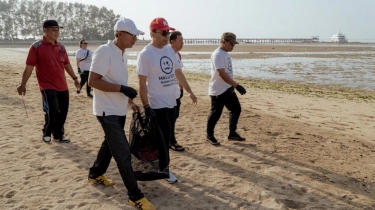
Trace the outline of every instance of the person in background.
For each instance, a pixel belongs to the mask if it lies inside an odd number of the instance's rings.
[[[79,44],[80,48],[76,52],[76,60],[78,69],[78,73],[80,74],[81,79],[80,84],[81,88],[86,84],[86,89],[87,97],[88,97],[92,98],[93,96],[91,93],[91,88],[88,84],[88,80],[90,67],[91,65],[93,52],[91,50],[87,49],[88,45],[88,43],[86,40],[82,39]],[[77,93],[80,93],[81,90],[77,90]]]
[[[34,42],[30,47],[27,57],[25,70],[24,70],[21,83],[17,89],[19,95],[26,95],[26,84],[31,75],[35,66],[37,80],[42,96],[42,100],[43,110],[45,114],[45,123],[42,130],[42,140],[48,144],[51,140],[51,134],[57,142],[67,143],[71,141],[64,136],[65,131],[64,126],[67,117],[69,105],[69,92],[65,72],[67,72],[78,91],[80,89],[80,85],[71,65],[65,47],[59,42],[57,40],[60,34],[61,28],[56,20],[46,20],[43,24],[43,30],[44,34],[41,40]]]
[[[177,82],[177,97],[176,101],[177,105],[175,107],[175,119],[173,123],[172,121],[171,135],[169,148],[176,151],[184,151],[185,149],[184,147],[177,143],[177,141],[175,135],[175,124],[179,115],[181,103],[181,99],[183,96],[183,87]],[[169,39],[170,45],[174,51],[178,62],[180,63],[181,69],[183,68],[183,64],[181,60],[181,55],[179,52],[182,48],[184,43],[183,42],[183,37],[180,31],[175,31],[170,34],[170,35]]]
[[[124,130],[125,123],[128,106],[134,111],[138,111],[139,108],[133,101],[137,94],[136,90],[128,85],[128,72],[127,57],[125,51],[126,48],[132,48],[136,41],[138,35],[143,35],[144,33],[138,29],[132,20],[123,17],[118,20],[114,26],[114,31],[115,39],[101,46],[95,51],[92,64],[90,69],[89,86],[94,87],[93,109],[93,113],[97,118],[103,129],[105,136],[97,155],[97,157],[93,165],[89,170],[88,180],[92,183],[100,184],[106,186],[111,186],[115,184],[112,180],[106,178],[104,174],[107,170],[112,158],[115,160],[123,182],[128,192],[129,204],[143,210],[153,210],[157,208],[147,200],[139,188],[133,170],[131,163],[131,154],[129,146]]]
[[[244,141],[245,139],[236,132],[238,122],[241,111],[241,106],[237,96],[234,90],[235,89],[243,96],[246,92],[245,88],[233,80],[233,75],[232,62],[228,52],[231,52],[236,44],[239,44],[236,40],[236,35],[230,32],[226,32],[222,34],[221,39],[220,47],[213,52],[211,56],[211,79],[209,85],[209,95],[211,99],[211,111],[208,117],[207,126],[206,130],[207,134],[206,140],[213,145],[219,146],[220,144],[214,136],[214,129],[222,113],[224,106],[229,110],[229,131],[228,140]]]
[[[177,60],[174,50],[168,45],[170,30],[174,30],[163,17],[159,17],[152,20],[150,24],[150,29],[151,43],[144,47],[138,57],[137,71],[139,82],[139,90],[142,103],[147,117],[156,120],[161,130],[165,144],[168,151],[172,129],[175,119],[176,93],[176,79],[189,94],[195,107],[197,100],[182,72],[181,67]],[[176,177],[169,171],[169,178],[167,181],[172,184],[178,181]]]

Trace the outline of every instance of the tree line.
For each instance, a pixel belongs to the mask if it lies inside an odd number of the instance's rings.
[[[74,3],[34,0],[0,0],[0,40],[12,41],[21,40],[34,40],[40,38],[43,33],[43,29],[42,27],[44,20],[51,19],[57,20],[60,26],[65,27],[61,30],[59,40],[79,40],[83,38],[94,40],[107,40],[113,38],[113,25],[120,16],[114,14],[113,10],[110,10],[104,7],[99,8],[93,5],[87,5],[79,3]]]

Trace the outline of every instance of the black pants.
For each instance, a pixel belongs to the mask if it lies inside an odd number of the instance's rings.
[[[229,88],[225,92],[220,95],[216,96],[210,96],[211,98],[211,111],[208,117],[207,126],[207,131],[206,129],[207,135],[208,137],[213,136],[214,136],[214,129],[218,121],[221,116],[224,106],[229,110],[229,127],[230,133],[236,131],[238,121],[241,111],[241,106],[233,87]]]
[[[55,139],[61,139],[64,134],[64,125],[67,117],[69,105],[69,90],[64,91],[48,90],[41,90],[43,105],[43,110],[45,113],[45,122],[44,126],[42,130],[44,135],[49,136],[52,134]]]
[[[88,81],[89,75],[90,72],[86,70],[84,70],[82,74],[80,74],[81,81],[80,82],[81,90],[85,84],[86,82],[86,89],[87,95],[89,95],[91,91],[91,87],[88,85]]]
[[[130,200],[135,201],[145,197],[141,191],[138,186],[131,164],[131,154],[129,146],[124,130],[126,116],[96,116],[101,125],[103,129],[105,136],[101,146],[98,152],[97,157],[93,165],[89,171],[89,178],[95,178],[104,174],[107,170],[110,163],[112,156],[116,162],[121,176],[124,184],[128,191],[128,195]]]
[[[160,129],[163,135],[164,140],[166,148],[166,151],[169,151],[170,139],[171,138],[172,130],[172,125],[174,124],[175,118],[175,109],[173,108],[164,108],[160,109],[153,109],[155,112],[157,116],[157,119],[156,119]],[[168,161],[169,159],[169,152],[168,153]]]
[[[177,119],[179,116],[180,109],[181,103],[181,99],[183,96],[183,89],[180,89],[180,97],[177,99],[176,100],[177,105],[175,107],[175,119],[172,124],[171,133],[170,144],[176,144],[177,142],[175,135],[175,126]]]

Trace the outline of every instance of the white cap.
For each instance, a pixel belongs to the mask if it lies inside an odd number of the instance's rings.
[[[114,26],[114,30],[117,31],[125,31],[130,33],[134,35],[144,35],[144,32],[140,30],[137,29],[133,21],[124,17],[121,17],[116,23]]]

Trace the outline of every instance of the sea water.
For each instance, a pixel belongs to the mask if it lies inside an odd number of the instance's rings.
[[[232,58],[232,64],[234,76],[246,78],[264,79],[271,80],[285,80],[298,82],[302,84],[335,85],[339,85],[351,88],[358,88],[368,90],[375,90],[375,51],[356,51],[350,52],[346,51],[344,52],[262,52],[262,54],[272,54],[273,56],[269,58],[241,59],[236,59]],[[211,64],[210,59],[183,59],[184,71],[194,73],[199,73],[209,75],[211,70]],[[339,54],[344,55],[361,55],[350,58],[332,58],[310,57],[303,57],[314,54],[325,55]],[[127,54],[129,56],[128,65],[137,65],[136,58],[139,53],[138,51],[128,51]],[[208,55],[213,52],[187,52],[182,51],[181,55]],[[11,48],[9,49],[27,52],[29,48]],[[68,51],[69,56],[74,59],[75,51]],[[232,52],[230,54],[245,54],[248,52]]]

